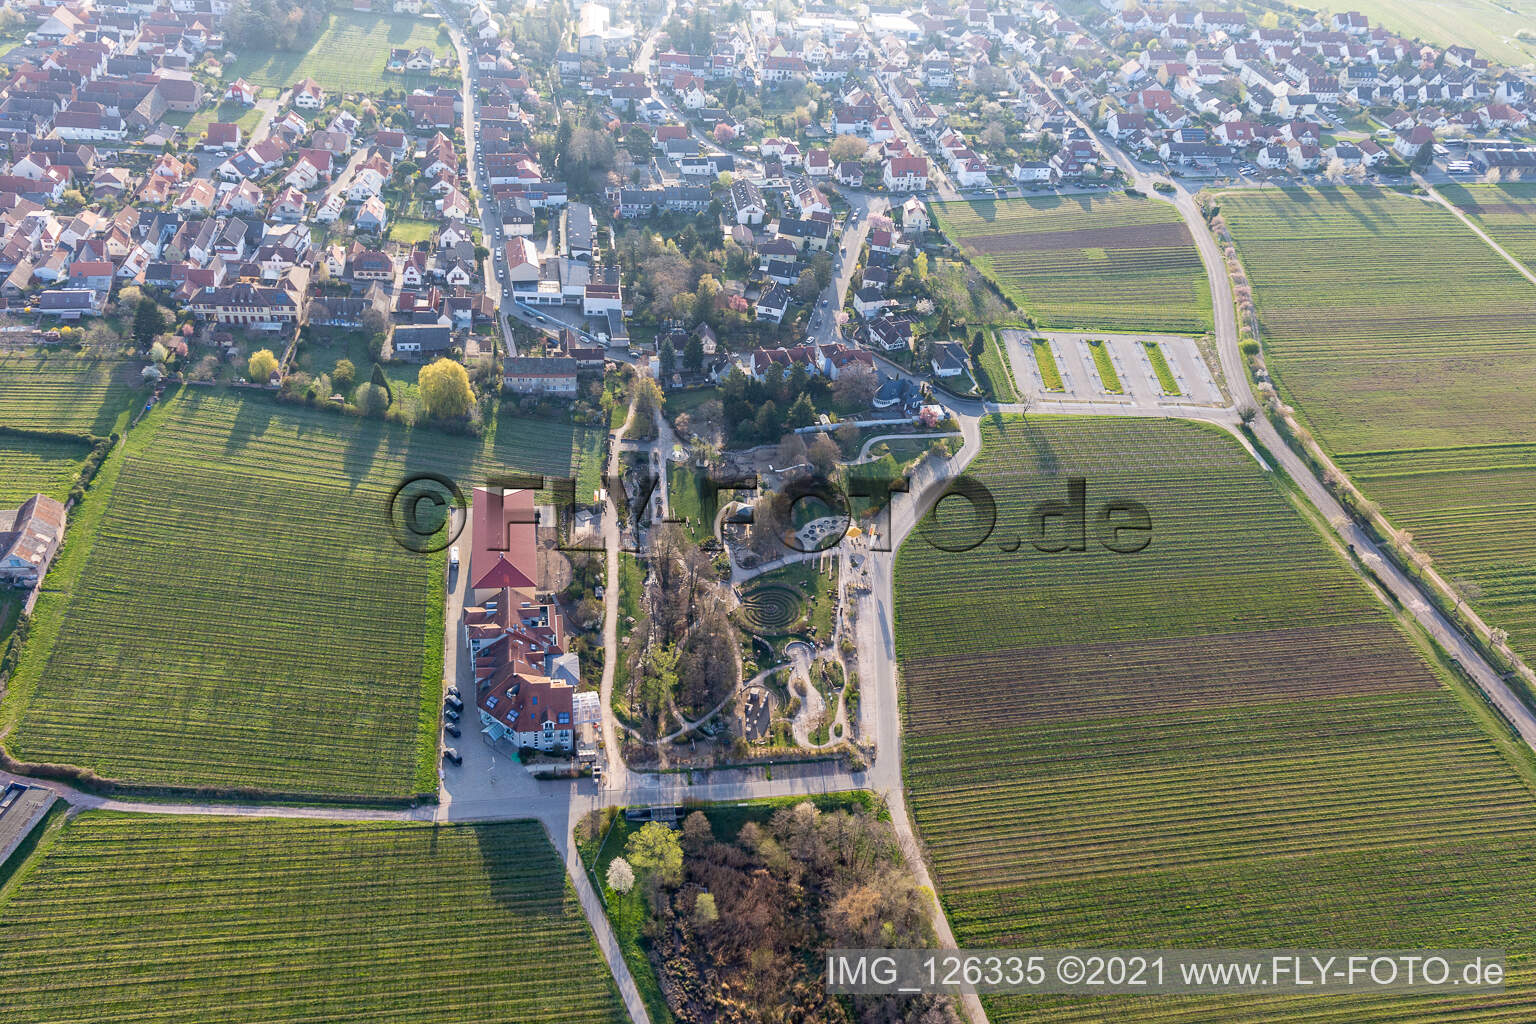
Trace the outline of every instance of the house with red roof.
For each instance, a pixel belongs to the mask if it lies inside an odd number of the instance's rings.
[[[469,584],[473,597],[477,602],[507,591],[520,601],[533,602],[536,593],[538,572],[534,491],[526,489],[509,490],[497,487],[483,487],[474,489],[472,503],[473,543],[469,565]]]

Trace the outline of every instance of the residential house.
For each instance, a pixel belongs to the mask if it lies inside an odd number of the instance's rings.
[[[48,496],[36,494],[15,509],[0,511],[0,581],[15,587],[34,587],[43,578],[65,535],[66,513],[63,504]]]
[[[448,353],[451,342],[451,332],[447,326],[429,324],[423,325],[396,325],[391,336],[391,345],[397,357],[410,358],[425,362]]]
[[[503,389],[515,394],[538,395],[573,396],[578,393],[578,363],[573,357],[524,357],[510,356],[503,360]]]

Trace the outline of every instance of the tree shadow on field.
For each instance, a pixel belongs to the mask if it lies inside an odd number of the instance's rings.
[[[266,393],[245,389],[236,391],[239,404],[224,443],[224,455],[229,458],[237,457],[247,449],[253,440],[264,436],[273,419],[276,398]],[[204,403],[214,399],[215,394],[198,389],[191,389],[184,400],[190,402],[189,415],[194,419]]]
[[[997,415],[994,424],[1001,440],[1014,447],[1028,452],[1028,462],[1021,460],[1014,462],[1011,468],[1028,475],[1055,476],[1062,472],[1062,461],[1057,449],[1044,432],[1039,429],[1027,418],[1008,419]]]
[[[539,821],[529,819],[491,824],[477,824],[469,826],[480,849],[480,855],[487,871],[487,883],[492,899],[517,918],[537,917],[541,909],[553,917],[564,916],[563,906],[568,884],[565,870],[558,851],[551,841],[551,835]],[[539,883],[531,893],[518,882],[530,874],[530,866],[550,874],[547,883]],[[563,815],[558,822],[551,822],[549,827],[562,829],[567,836],[572,823]]]
[[[343,422],[349,426],[347,441],[341,452],[342,471],[354,491],[370,476],[379,451],[380,445],[387,431],[401,429],[375,419],[364,417],[343,417]]]

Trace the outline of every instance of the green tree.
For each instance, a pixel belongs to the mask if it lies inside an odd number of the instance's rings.
[[[703,339],[696,334],[691,336],[685,346],[684,353],[684,365],[691,372],[697,373],[702,369],[704,357]]]
[[[271,376],[277,372],[279,368],[278,360],[270,349],[261,349],[252,354],[248,361],[248,377],[251,381],[264,384],[269,381]]]
[[[715,898],[713,894],[707,892],[699,894],[696,899],[693,917],[696,923],[703,925],[711,924],[718,920],[719,916]]]
[[[830,158],[834,162],[856,161],[862,159],[869,147],[867,141],[857,135],[849,134],[840,134],[832,143],[830,149]]]
[[[637,832],[632,834],[626,842],[626,858],[635,869],[650,874],[664,885],[675,886],[682,881],[683,853],[679,837],[673,830],[658,822],[648,822]]]
[[[770,398],[760,406],[754,420],[754,425],[757,435],[761,438],[769,438],[776,437],[781,431],[782,426],[777,406]]]
[[[385,406],[393,403],[392,387],[389,382],[381,364],[375,362],[370,378],[370,384],[375,387],[381,389],[386,399]]]
[[[823,251],[816,254],[812,259],[812,269],[815,275],[818,291],[824,289],[831,283],[833,274],[833,255],[827,251]]]
[[[133,326],[133,335],[136,343],[140,349],[147,349],[152,343],[155,337],[164,330],[164,318],[160,307],[154,300],[146,296],[142,296],[136,305]]]
[[[354,395],[354,403],[360,411],[369,416],[382,416],[387,410],[390,404],[389,392],[385,387],[369,382],[358,386]]]
[[[336,390],[343,392],[350,390],[355,383],[356,375],[356,367],[350,360],[343,358],[336,363],[331,375],[332,381]]]
[[[665,377],[671,377],[675,370],[676,360],[676,352],[672,341],[670,337],[664,338],[658,350],[658,356],[661,374]]]
[[[795,429],[809,426],[815,422],[816,415],[815,408],[808,394],[802,393],[789,408],[786,419],[787,425]]]
[[[792,289],[792,296],[795,300],[803,305],[809,305],[814,301],[820,289],[817,282],[816,272],[812,269],[802,271]]]
[[[441,357],[419,371],[418,384],[423,406],[429,415],[440,418],[455,418],[467,415],[474,404],[474,395],[469,382],[468,374],[462,364],[445,357]]]

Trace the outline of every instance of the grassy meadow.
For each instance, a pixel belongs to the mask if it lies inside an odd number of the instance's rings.
[[[403,74],[385,71],[390,49],[425,47],[432,49],[439,60],[455,57],[451,43],[439,35],[439,22],[404,16],[337,10],[330,11],[325,26],[308,51],[244,50],[237,61],[226,67],[226,77],[240,76],[255,85],[281,92],[307,76],[329,91],[379,94],[389,89],[406,90],[427,86],[431,78],[424,73]]]

